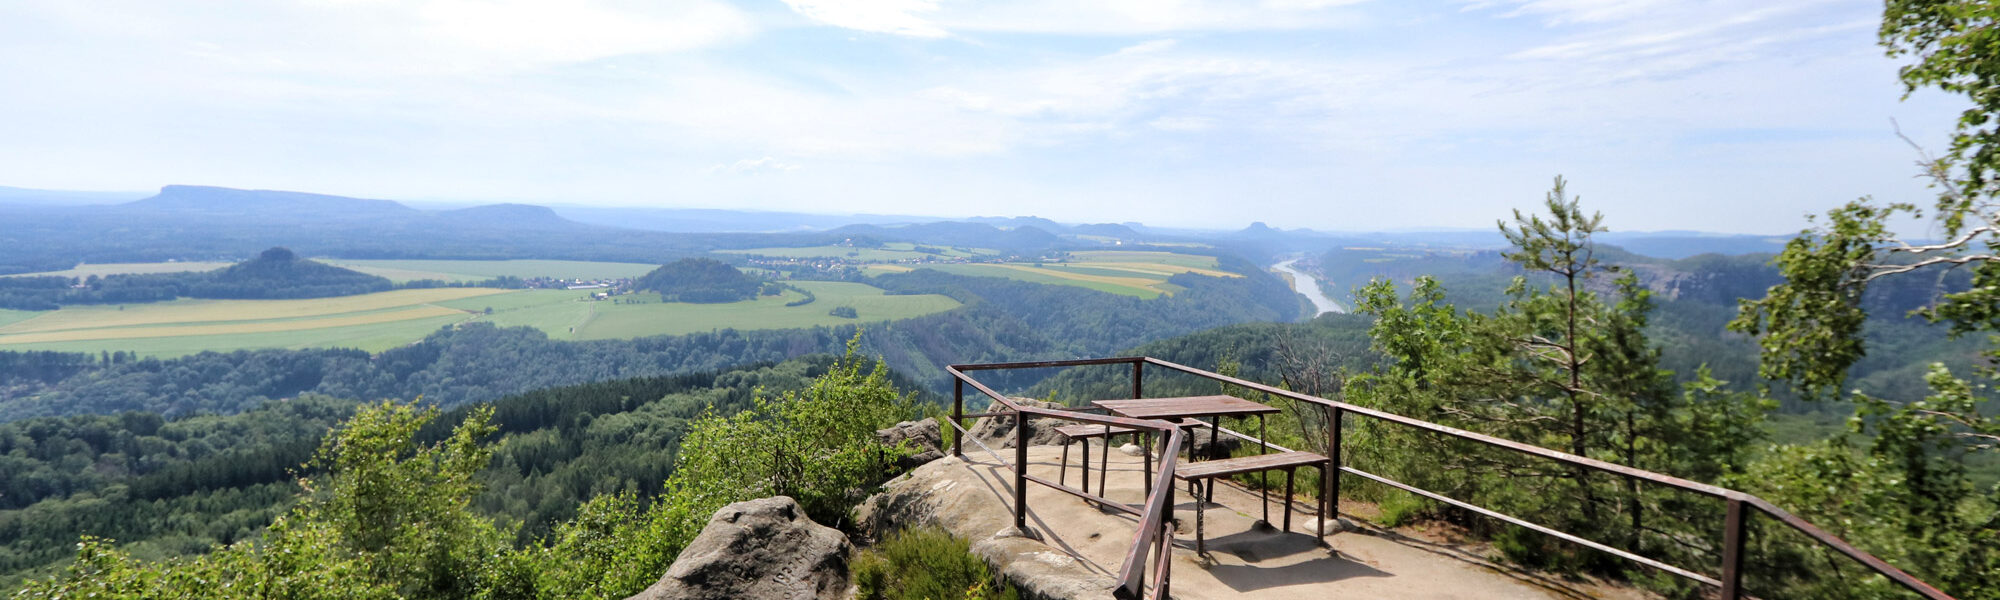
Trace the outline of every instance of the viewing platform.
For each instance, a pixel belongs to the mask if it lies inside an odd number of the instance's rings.
[[[950,455],[891,483],[892,497],[873,512],[929,507],[923,514],[901,515],[896,522],[937,524],[974,543],[974,550],[999,564],[1016,583],[1041,581],[1021,570],[1074,570],[1065,581],[1093,580],[1073,593],[1039,592],[1051,597],[1182,598],[1213,597],[1302,598],[1341,597],[1454,598],[1622,597],[1634,590],[1589,590],[1487,561],[1487,553],[1389,530],[1347,527],[1323,543],[1321,526],[1352,522],[1338,519],[1343,479],[1365,480],[1457,509],[1467,516],[1498,521],[1693,583],[1727,600],[1751,596],[1744,586],[1746,543],[1754,518],[1802,535],[1830,556],[1837,555],[1924,599],[1948,600],[1952,597],[1755,495],[1266,385],[1149,357],[1124,357],[951,366]],[[1482,446],[1559,468],[1620,478],[1634,485],[1708,500],[1714,508],[1712,563],[1686,565],[1538,523],[1535,515],[1510,514],[1351,466],[1343,460],[1345,422],[1364,419]],[[1011,398],[978,381],[973,372],[1076,367],[1129,370],[1129,396],[1091,399],[1092,408],[1061,407]],[[1299,414],[1315,413],[1322,430],[1301,432],[1321,454],[1281,447],[1264,438],[1263,417],[1280,409],[1232,395],[1156,398],[1144,393],[1148,372],[1202,379],[1243,394],[1287,403]],[[1091,425],[1129,431],[1141,443],[1100,453],[1096,493],[1066,484],[1066,448],[1059,427]],[[1252,493],[1223,482],[1232,474],[1321,468],[1335,475],[1321,478],[1315,506],[1284,505],[1285,521],[1271,522],[1270,489]],[[1213,452],[1224,434],[1251,444],[1257,451],[1233,458]],[[1256,437],[1222,426],[1223,418],[1257,418]],[[992,443],[967,436],[977,418],[998,419],[981,425]],[[967,413],[967,396],[989,399],[985,413]],[[1293,510],[1312,513],[1307,527],[1290,525]],[[1289,483],[1277,502],[1298,503]],[[1205,432],[1208,452],[1195,444]]]

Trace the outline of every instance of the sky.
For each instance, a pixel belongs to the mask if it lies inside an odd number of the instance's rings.
[[[1806,216],[1859,197],[1920,202],[1929,197],[1903,134],[1931,152],[1944,149],[1962,99],[1924,91],[1908,98],[1876,41],[1880,2],[1836,0],[797,0],[758,2],[703,0],[6,0],[0,13],[0,186],[71,190],[150,190],[166,184],[194,184],[445,202],[513,202],[945,216],[1039,216],[1060,220],[1236,229],[1253,221],[1326,230],[1486,228],[1515,209],[1535,209],[1557,174],[1613,229],[1778,233],[1800,229]]]

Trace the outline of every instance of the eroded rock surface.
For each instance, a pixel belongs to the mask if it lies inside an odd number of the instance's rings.
[[[979,418],[970,430],[969,436],[994,449],[1015,447],[1015,417],[1010,415]],[[1029,446],[1062,444],[1063,438],[1055,429],[1076,422],[1050,418],[1030,418],[1029,422]],[[1025,398],[1012,398],[1019,405],[1055,409],[1068,408],[1058,404]]]
[[[825,600],[843,599],[849,590],[848,560],[853,548],[843,533],[811,521],[793,498],[779,496],[729,504],[718,511],[657,583],[627,600],[706,600],[815,598]]]
[[[942,457],[943,436],[938,422],[930,418],[913,421],[905,421],[889,428],[877,430],[876,437],[881,443],[891,446],[906,442],[916,452],[898,461],[898,469],[908,470]]]

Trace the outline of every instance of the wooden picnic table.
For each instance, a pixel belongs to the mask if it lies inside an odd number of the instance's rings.
[[[1284,531],[1290,529],[1294,468],[1301,466],[1317,466],[1327,478],[1331,464],[1324,456],[1308,452],[1288,452],[1271,456],[1264,415],[1281,412],[1278,408],[1229,395],[1202,396],[1093,401],[1094,405],[1118,416],[1192,423],[1183,427],[1200,427],[1200,418],[1208,418],[1211,431],[1211,448],[1217,448],[1220,441],[1220,420],[1225,417],[1247,418],[1255,415],[1259,423],[1258,441],[1262,450],[1259,456],[1217,460],[1196,463],[1193,442],[1189,442],[1189,462],[1177,467],[1175,476],[1188,481],[1191,491],[1197,492],[1196,553],[1205,552],[1204,516],[1206,503],[1212,501],[1216,479],[1238,474],[1277,470],[1286,470]],[[1145,494],[1151,496],[1152,456],[1149,440],[1145,454]],[[1260,485],[1265,524],[1270,522],[1268,485]],[[1323,497],[1320,504],[1321,524],[1316,529],[1316,535],[1323,536],[1327,503]]]
[[[1278,413],[1279,409],[1268,405],[1228,395],[1199,396],[1110,400],[1092,401],[1093,405],[1102,408],[1115,415],[1131,418],[1164,420],[1178,422],[1184,419],[1208,418],[1211,431],[1211,448],[1216,447],[1220,440],[1219,423],[1222,417],[1246,418],[1256,416],[1259,422],[1259,439],[1264,451],[1268,452],[1268,437],[1263,415]],[[1144,494],[1151,495],[1151,477],[1152,455],[1149,450],[1146,455]],[[1188,445],[1189,461],[1194,460],[1194,445],[1190,439]],[[1146,446],[1150,451],[1150,440]]]

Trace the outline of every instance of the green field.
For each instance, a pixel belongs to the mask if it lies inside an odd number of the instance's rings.
[[[933,269],[949,273],[972,276],[994,276],[1046,284],[1067,285],[1142,298],[1151,298],[1180,291],[1180,287],[1167,282],[1171,276],[1185,272],[1224,277],[1238,277],[1242,275],[1219,270],[1215,257],[1151,251],[1078,251],[1062,262],[1026,263],[982,263],[903,265],[869,265],[863,270],[870,274],[904,272],[919,268]]]
[[[163,262],[161,263],[125,263],[81,264],[71,269],[59,271],[5,275],[0,277],[54,276],[81,278],[119,274],[147,274],[210,271],[229,266],[233,263],[221,262]]]
[[[636,278],[658,267],[654,264],[551,260],[373,260],[318,258],[318,261],[386,278],[398,282],[428,279],[451,281],[478,281],[503,276],[526,278],[543,277],[570,279],[599,279]]]
[[[447,288],[404,290],[335,298],[299,300],[181,300],[151,304],[82,306],[39,312],[0,310],[0,350],[131,351],[143,356],[175,356],[200,352],[262,348],[349,347],[378,351],[412,343],[444,326],[483,319],[502,326],[532,326],[557,339],[591,340],[681,334],[729,328],[742,330],[777,329],[889,321],[936,313],[959,306],[955,300],[939,295],[885,295],[881,289],[858,283],[801,281],[793,284],[814,293],[818,301],[794,308],[783,305],[804,296],[796,292],[727,304],[662,303],[654,293],[623,296],[618,301],[589,299],[593,290],[505,290],[485,288]],[[836,306],[854,306],[860,318],[846,319],[827,314]]]
[[[977,256],[997,255],[997,251],[975,248],[968,249],[939,246],[930,246],[943,251],[940,255],[914,251],[916,244],[905,242],[886,243],[880,248],[859,248],[833,245],[806,247],[782,247],[715,251],[720,253],[761,256],[775,258],[837,258],[865,262],[890,262],[931,258],[967,258]]]

